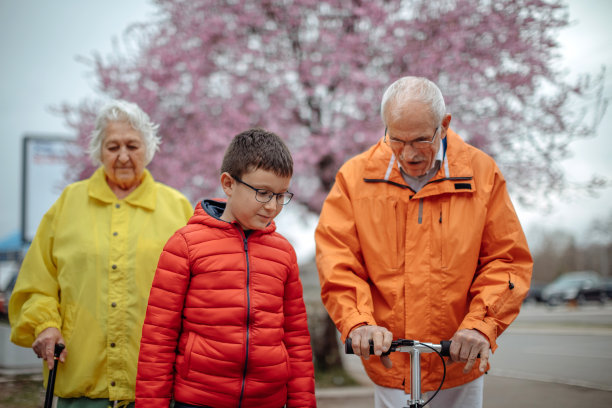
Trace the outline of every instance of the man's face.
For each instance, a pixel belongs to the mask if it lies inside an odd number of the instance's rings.
[[[387,127],[386,139],[398,160],[404,172],[413,177],[418,177],[427,173],[431,168],[441,144],[441,139],[446,136],[447,125],[436,123],[427,105],[416,102],[405,103],[400,109],[391,102],[386,111],[385,116]],[[430,141],[433,139],[433,143],[414,143]]]

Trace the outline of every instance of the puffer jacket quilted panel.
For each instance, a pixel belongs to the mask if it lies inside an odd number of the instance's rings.
[[[208,200],[198,205],[192,219],[168,241],[160,258],[152,288],[143,330],[136,389],[137,406],[167,407],[171,397],[185,403],[218,407],[299,407],[315,406],[312,355],[300,280],[295,254],[290,244],[276,232],[273,223],[264,230],[254,231],[247,237],[237,224],[228,223],[215,217],[222,209],[223,203]]]

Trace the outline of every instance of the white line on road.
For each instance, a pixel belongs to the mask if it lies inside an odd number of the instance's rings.
[[[513,370],[501,369],[491,369],[488,371],[488,375],[526,380],[530,380],[553,383],[575,386],[606,391],[612,391],[612,385],[606,384],[600,384],[579,380],[556,377]]]

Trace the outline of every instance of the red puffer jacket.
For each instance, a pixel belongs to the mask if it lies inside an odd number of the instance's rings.
[[[293,248],[276,230],[273,222],[264,230],[252,231],[247,237],[238,224],[220,220],[225,204],[217,201],[207,200],[198,204],[190,221],[170,238],[161,254],[152,287],[142,333],[136,387],[136,407],[168,407],[171,398],[188,404],[220,407],[316,407],[314,393],[314,372],[306,314],[296,258]]]

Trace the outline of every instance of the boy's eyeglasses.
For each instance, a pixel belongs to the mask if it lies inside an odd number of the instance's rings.
[[[392,147],[398,148],[402,150],[409,144],[413,149],[424,150],[432,146],[436,138],[439,128],[438,126],[434,131],[434,133],[431,139],[417,139],[409,142],[394,138],[389,135],[387,139],[388,132],[385,127],[385,141]]]
[[[272,200],[275,195],[277,204],[281,205],[285,205],[289,203],[294,195],[293,193],[289,192],[278,193],[274,193],[268,190],[256,188],[243,181],[239,178],[235,176],[232,176],[235,180],[248,187],[255,191],[255,197],[257,202],[263,203],[267,203]]]

